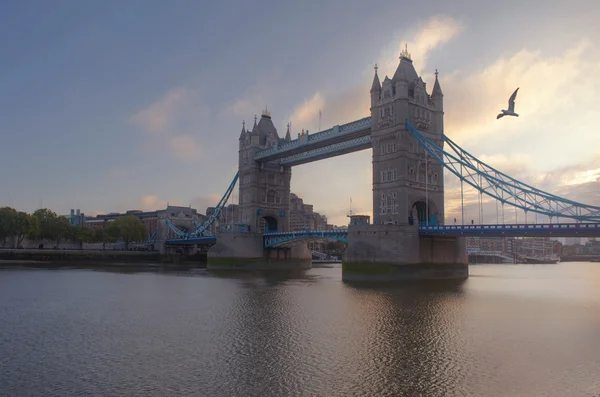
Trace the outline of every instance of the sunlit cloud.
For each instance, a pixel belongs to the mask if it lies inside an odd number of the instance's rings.
[[[513,149],[520,150],[518,138],[538,138],[541,144],[555,139],[559,142],[565,139],[589,136],[590,130],[585,118],[596,112],[595,105],[600,99],[600,82],[596,77],[600,72],[600,60],[591,55],[592,42],[585,37],[570,48],[558,53],[545,54],[538,50],[524,49],[507,58],[499,58],[480,72],[468,73],[458,70],[440,77],[445,97],[445,123],[447,132],[457,139],[475,144],[491,136],[498,141],[511,141],[514,145]],[[517,87],[520,87],[516,101],[516,110],[520,117],[496,120],[496,115],[508,106],[508,98]]]
[[[195,161],[199,159],[201,154],[201,146],[195,140],[191,135],[180,134],[169,138],[169,146],[172,156],[177,159],[185,161]]]
[[[355,165],[355,161],[351,161],[344,174],[340,174],[327,165],[340,160],[336,158],[313,164],[304,165],[298,172],[294,172],[292,189],[310,203],[314,204],[316,211],[326,214],[330,223],[341,225],[348,224],[347,214],[350,208],[349,198],[352,197],[352,208],[354,212],[372,216],[372,192],[371,188],[372,170],[370,163],[371,151],[354,154],[352,158],[368,166],[364,167]],[[292,128],[295,133],[302,128],[318,131],[319,110],[322,114],[321,129],[329,128],[333,125],[346,123],[370,115],[370,99],[369,92],[372,80],[368,79],[356,86],[341,91],[329,92],[318,91],[298,104],[291,112]],[[402,32],[398,37],[382,49],[380,59],[381,80],[386,73],[393,75],[397,67],[399,55],[406,42],[418,69],[424,67],[429,53],[459,34],[463,29],[463,25],[449,16],[435,16],[424,21],[408,31]],[[317,173],[325,179],[336,180],[336,192],[340,195],[345,194],[343,203],[332,202],[329,190],[324,187],[319,189],[313,175]]]
[[[310,98],[305,101],[300,105],[296,107],[290,117],[292,125],[296,126],[296,129],[305,128],[309,126],[315,125],[320,113],[324,106],[324,99],[321,93],[317,92]]]
[[[436,15],[421,22],[408,30],[398,34],[398,38],[389,43],[382,51],[379,64],[382,78],[388,73],[391,78],[397,67],[400,53],[404,50],[407,49],[413,59],[415,68],[418,74],[427,69],[427,64],[430,53],[455,38],[464,31],[465,27],[461,22],[456,19],[446,15]]]
[[[206,130],[205,126],[208,120],[209,111],[207,107],[201,104],[197,94],[185,87],[177,87],[167,92],[163,97],[131,116],[128,121],[138,127],[142,133],[146,133],[145,139],[140,143],[140,149],[148,153],[154,153],[163,152],[164,148],[168,148],[168,152],[174,159],[186,162],[199,161],[202,152],[201,146],[196,137],[198,131]]]
[[[167,132],[167,127],[177,120],[186,104],[186,101],[189,100],[189,93],[187,89],[183,87],[177,87],[168,92],[160,99],[148,106],[148,107],[137,112],[130,117],[129,121],[142,127],[144,131],[155,133],[162,133]]]

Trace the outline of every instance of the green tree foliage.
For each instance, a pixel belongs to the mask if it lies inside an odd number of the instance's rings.
[[[142,241],[147,238],[147,230],[144,224],[134,215],[120,217],[113,221],[108,223],[107,227],[101,229],[93,230],[84,226],[71,226],[66,217],[60,216],[48,209],[39,209],[30,215],[24,212],[19,212],[9,207],[1,207],[0,212],[0,246],[5,247],[8,239],[13,239],[13,245],[19,246],[25,238],[32,240],[38,240],[42,239],[55,241],[57,246],[64,240],[68,240],[79,243],[81,249],[85,243],[103,242],[103,249],[107,243],[115,243],[120,240],[124,241],[127,249],[130,242]]]
[[[80,249],[82,249],[84,243],[93,243],[97,241],[101,241],[102,240],[97,240],[97,236],[95,232],[91,228],[83,226],[76,227],[71,227],[71,232],[72,236],[71,240],[80,243]]]
[[[16,218],[15,224],[14,235],[16,238],[16,243],[17,247],[20,246],[24,239],[28,236],[34,231],[35,225],[30,215],[24,212],[18,212]]]
[[[57,225],[57,217],[56,213],[48,209],[37,209],[31,216],[36,219],[37,224],[36,233],[35,237],[39,239],[48,239],[53,240],[57,237],[59,229]]]
[[[128,215],[117,218],[109,227],[110,228],[111,226],[118,229],[119,233],[119,237],[124,241],[127,250],[130,242],[141,241],[145,240],[147,237],[147,231],[145,226],[136,216],[132,215]]]
[[[15,236],[15,231],[17,215],[17,211],[15,209],[8,207],[2,207],[0,210],[0,242],[2,243],[2,247],[5,247],[7,238]]]

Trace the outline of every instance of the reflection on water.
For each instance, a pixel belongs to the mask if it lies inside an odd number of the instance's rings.
[[[463,282],[427,282],[398,285],[362,285],[342,283],[340,268],[320,268],[298,273],[214,274],[198,269],[189,271],[124,273],[81,270],[0,270],[0,395],[62,396],[89,395],[163,396],[168,395],[231,396],[449,396],[591,396],[600,394],[600,263],[575,263],[531,266],[495,265],[471,266],[471,278]]]

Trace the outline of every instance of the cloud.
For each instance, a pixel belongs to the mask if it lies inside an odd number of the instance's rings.
[[[592,42],[586,38],[582,38],[570,48],[558,53],[546,54],[539,50],[523,48],[511,55],[497,58],[481,70],[456,70],[440,76],[445,103],[445,131],[453,140],[484,162],[517,179],[559,196],[589,204],[598,204],[600,165],[593,155],[600,157],[600,150],[588,148],[600,147],[600,135],[591,133],[590,127],[598,124],[596,104],[600,102],[600,61],[597,54],[591,50]],[[384,68],[391,76],[397,66],[398,53],[407,40],[417,71],[425,70],[430,53],[460,34],[464,28],[457,20],[443,16],[436,16],[413,28],[411,39],[395,41],[382,50],[384,61],[380,63],[380,73]],[[320,91],[297,106],[292,113],[300,120],[313,124],[319,107],[323,112],[323,127],[350,121],[369,114],[369,89],[371,81],[367,81],[336,97]],[[446,219],[451,220],[461,212],[460,180],[446,171]],[[508,98],[516,87],[520,87],[516,108],[521,117],[496,120],[499,109],[506,108]],[[477,222],[479,218],[478,192],[466,187],[464,199],[465,208]],[[483,196],[484,219],[495,222],[501,213],[492,199]],[[514,209],[506,207],[505,218],[515,220]],[[581,145],[586,146],[587,157],[581,158]],[[371,200],[369,192],[357,199]],[[331,209],[330,216],[337,216],[336,209]],[[522,220],[524,216],[522,212],[515,217]]]
[[[247,88],[238,96],[227,104],[220,113],[220,117],[230,117],[232,114],[249,122],[248,118],[258,114],[256,113],[266,107],[272,108],[268,104],[277,100],[276,93],[280,92],[280,86],[283,75],[282,71],[278,69],[270,69],[269,74],[261,77]]]
[[[324,100],[322,95],[319,91],[310,98],[306,100],[295,108],[289,118],[291,120],[292,124],[298,126],[298,128],[306,128],[303,126],[311,125],[315,125],[318,118],[319,111],[323,109],[324,105]]]
[[[139,204],[136,208],[142,210],[154,210],[164,208],[168,205],[172,205],[179,206],[184,205],[180,201],[171,199],[163,199],[156,196],[156,195],[151,194],[143,196],[139,199]]]
[[[590,140],[590,126],[596,118],[595,104],[600,101],[600,81],[596,77],[600,72],[600,62],[591,50],[593,44],[589,39],[583,38],[571,48],[558,53],[545,54],[538,50],[523,49],[508,57],[498,59],[481,71],[470,73],[458,70],[447,76],[440,76],[445,98],[445,129],[451,136],[474,146],[483,142],[489,143],[489,138],[506,145],[512,144],[513,151],[523,150],[520,141],[536,142],[544,148],[565,149],[552,141],[563,142],[567,139],[585,138],[588,142],[600,143],[600,138]],[[508,98],[517,87],[520,87],[516,101],[516,110],[520,117],[496,120],[496,115],[508,106]]]
[[[169,147],[172,154],[174,158],[179,159],[185,161],[195,161],[200,157],[201,153],[201,149],[200,145],[196,142],[192,136],[188,135],[181,134],[171,137],[169,140]]]
[[[129,117],[128,121],[139,128],[141,132],[145,134],[145,139],[140,146],[143,151],[154,153],[162,152],[166,146],[172,158],[186,162],[199,161],[202,153],[201,146],[197,139],[199,131],[205,131],[209,120],[209,109],[203,105],[198,95],[189,89],[182,87],[176,87],[166,93],[163,97]]]
[[[139,111],[130,117],[129,120],[131,123],[139,125],[147,131],[155,133],[163,133],[167,131],[167,127],[179,117],[189,98],[189,93],[187,89],[182,87],[177,87],[166,93],[163,98],[153,103],[146,108]]]
[[[294,169],[292,189],[307,202],[315,205],[315,211],[327,215],[330,223],[341,225],[347,224],[347,213],[349,209],[349,197],[353,198],[353,211],[362,214],[372,215],[372,194],[371,187],[372,171],[369,159],[370,153],[357,153],[328,160],[322,160],[318,164],[310,163]],[[341,90],[337,86],[335,92],[316,91],[309,97],[299,102],[290,114],[294,134],[305,128],[316,132],[318,128],[318,111],[322,111],[321,129],[329,128],[333,125],[346,123],[370,115],[370,91],[372,71],[368,70],[364,73],[370,77],[359,83]],[[392,76],[397,67],[400,52],[404,47],[404,43],[408,42],[409,51],[420,66],[424,66],[428,53],[462,32],[463,27],[459,22],[447,16],[436,16],[426,20],[411,30],[398,34],[399,38],[388,44],[381,52],[380,71],[387,70]],[[343,197],[343,203],[336,202],[331,196],[330,188],[315,188],[318,184],[313,177],[318,174],[321,180],[335,181],[336,197]]]
[[[380,58],[382,60],[379,65],[382,73],[381,78],[388,72],[391,78],[397,67],[399,55],[403,50],[407,49],[415,63],[414,64],[417,73],[420,74],[426,67],[430,52],[438,48],[454,38],[464,31],[465,27],[461,22],[447,15],[438,15],[430,17],[426,20],[419,23],[413,28],[400,34],[398,34],[399,38],[391,42],[382,50]]]
[[[304,128],[308,128],[312,131],[316,131],[318,123],[318,111],[322,111],[321,129],[337,124],[343,124],[370,115],[370,99],[369,92],[372,80],[368,79],[359,84],[334,93],[315,92],[311,97],[304,100],[295,107],[289,116],[295,131]],[[424,21],[411,30],[398,34],[399,38],[392,41],[381,51],[380,64],[381,80],[387,72],[391,77],[397,68],[399,55],[407,42],[413,59],[417,60],[415,64],[417,71],[425,67],[428,56],[430,52],[453,38],[463,31],[464,27],[460,22],[448,16],[442,15],[436,15]],[[373,72],[368,71],[369,75]]]

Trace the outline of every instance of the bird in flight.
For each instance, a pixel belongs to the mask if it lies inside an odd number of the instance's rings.
[[[519,89],[518,87],[510,97],[508,103],[509,103],[508,110],[501,110],[502,113],[498,114],[497,119],[499,119],[504,116],[512,116],[519,117],[519,114],[518,114],[514,112],[516,94]]]

